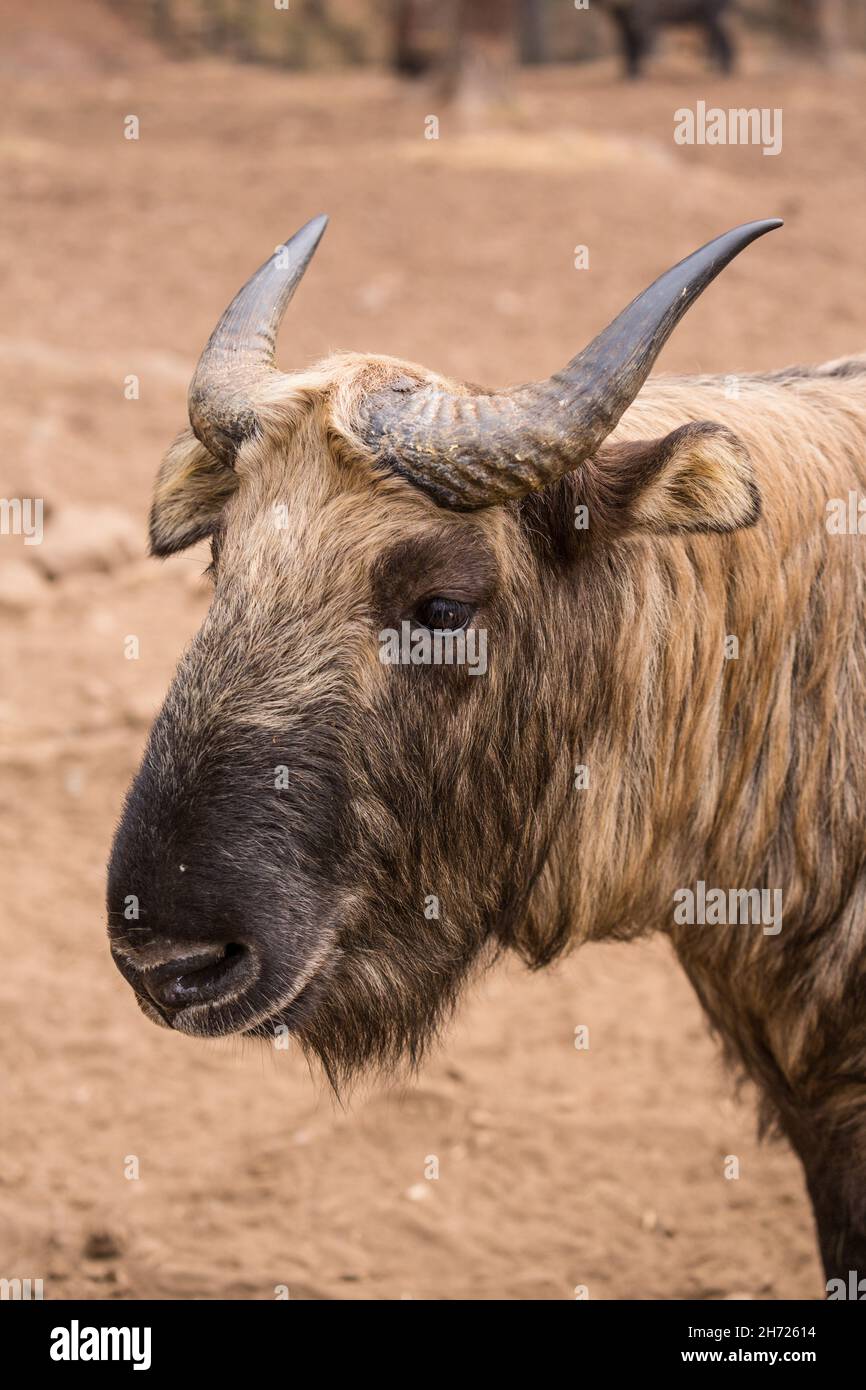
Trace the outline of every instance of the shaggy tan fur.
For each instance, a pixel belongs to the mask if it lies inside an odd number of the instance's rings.
[[[351,823],[342,876],[343,912],[324,974],[330,986],[300,1036],[334,1073],[405,1052],[415,1056],[452,1001],[469,966],[497,947],[510,947],[538,966],[580,941],[666,932],[729,1052],[755,1080],[804,1161],[829,1270],[866,1256],[866,835],[866,536],[830,534],[826,503],[866,489],[866,358],[771,377],[650,379],[600,454],[539,499],[467,514],[448,514],[404,480],[376,471],[354,428],[363,395],[398,375],[437,381],[422,367],[344,354],[294,378],[276,378],[257,402],[260,434],[242,448],[234,473],[215,463],[187,432],[172,448],[160,473],[152,524],[153,548],[162,553],[214,530],[217,552],[214,608],[179,680],[196,685],[196,705],[209,725],[280,732],[328,710],[347,781]],[[376,631],[408,614],[421,595],[462,588],[478,603],[474,623],[489,632],[490,671],[481,681],[454,671],[394,671],[378,662]],[[674,893],[699,881],[726,889],[782,889],[785,921],[776,936],[755,925],[675,926]],[[415,549],[424,558],[379,600],[376,574]],[[421,911],[429,893],[442,900],[435,925]],[[589,529],[574,531],[573,511],[588,506]],[[574,787],[577,765],[589,768],[589,787]]]

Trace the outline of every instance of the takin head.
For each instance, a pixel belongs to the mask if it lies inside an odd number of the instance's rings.
[[[275,332],[326,225],[317,217],[264,264],[226,309],[203,352],[189,392],[190,425],[170,449],[159,472],[151,518],[151,550],[161,557],[210,537],[214,596],[204,624],[182,659],[126,802],[112,850],[108,886],[109,937],[114,958],[148,1018],[190,1035],[294,1035],[336,1083],[363,1066],[417,1059],[472,968],[508,945],[541,965],[566,944],[569,923],[543,923],[534,902],[569,796],[576,731],[604,705],[606,624],[598,618],[617,579],[616,557],[634,533],[725,532],[753,524],[760,508],[751,465],[741,441],[720,425],[689,422],[659,440],[608,442],[674,326],[705,287],[740,250],[779,222],[754,222],[720,237],[663,275],[563,370],[545,381],[494,394],[450,382],[420,367],[381,357],[341,355],[303,373],[283,375],[274,368]],[[575,530],[577,507],[587,507],[591,526]]]

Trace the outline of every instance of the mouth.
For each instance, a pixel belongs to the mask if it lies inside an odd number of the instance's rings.
[[[185,945],[181,955],[167,943],[156,953],[146,948],[132,953],[120,948],[111,949],[115,964],[132,988],[143,1014],[157,1025],[197,1037],[214,1037],[234,1034],[271,1041],[297,1031],[310,1014],[321,989],[323,971],[316,967],[303,972],[293,992],[281,997],[279,991],[269,986],[257,954],[244,945],[234,943],[223,946]]]
[[[174,1012],[193,1006],[221,1001],[229,995],[236,995],[238,986],[244,983],[251,972],[252,964],[247,949],[232,942],[225,946],[195,953],[143,971],[141,980],[148,995],[156,1007]]]
[[[186,1031],[186,1020],[198,1012],[223,1011],[240,1001],[254,986],[259,973],[258,962],[253,952],[241,944],[185,944],[180,950],[169,942],[157,947],[145,947],[134,952],[113,945],[112,956],[120,972],[133,989],[144,1012],[154,1021],[166,1026]]]

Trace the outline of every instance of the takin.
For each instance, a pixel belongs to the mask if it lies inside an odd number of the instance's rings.
[[[785,1135],[803,1163],[828,1279],[866,1268],[866,542],[843,519],[866,486],[866,356],[761,375],[646,379],[672,329],[721,269],[778,221],[753,222],[721,236],[662,275],[561,371],[546,380],[492,393],[393,358],[346,353],[288,376],[274,368],[275,333],[326,225],[317,217],[275,252],[226,308],[200,358],[189,393],[189,420],[160,467],[150,521],[152,553],[164,557],[209,537],[213,601],[158,714],[116,832],[109,869],[108,913],[111,954],[150,1020],[188,1035],[294,1036],[338,1088],[364,1069],[417,1064],[469,976],[507,950],[541,968],[582,942],[667,935],[731,1061],[761,1089],[764,1123]],[[432,656],[431,636],[465,639],[469,631],[485,638],[485,668]],[[385,634],[409,634],[383,659]]]

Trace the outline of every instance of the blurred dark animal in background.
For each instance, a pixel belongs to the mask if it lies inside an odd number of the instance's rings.
[[[627,76],[633,79],[641,75],[645,60],[653,50],[659,29],[665,26],[696,25],[705,31],[710,57],[714,64],[725,73],[731,72],[735,64],[735,49],[723,20],[724,12],[730,9],[730,0],[608,0],[608,7],[618,27]]]

